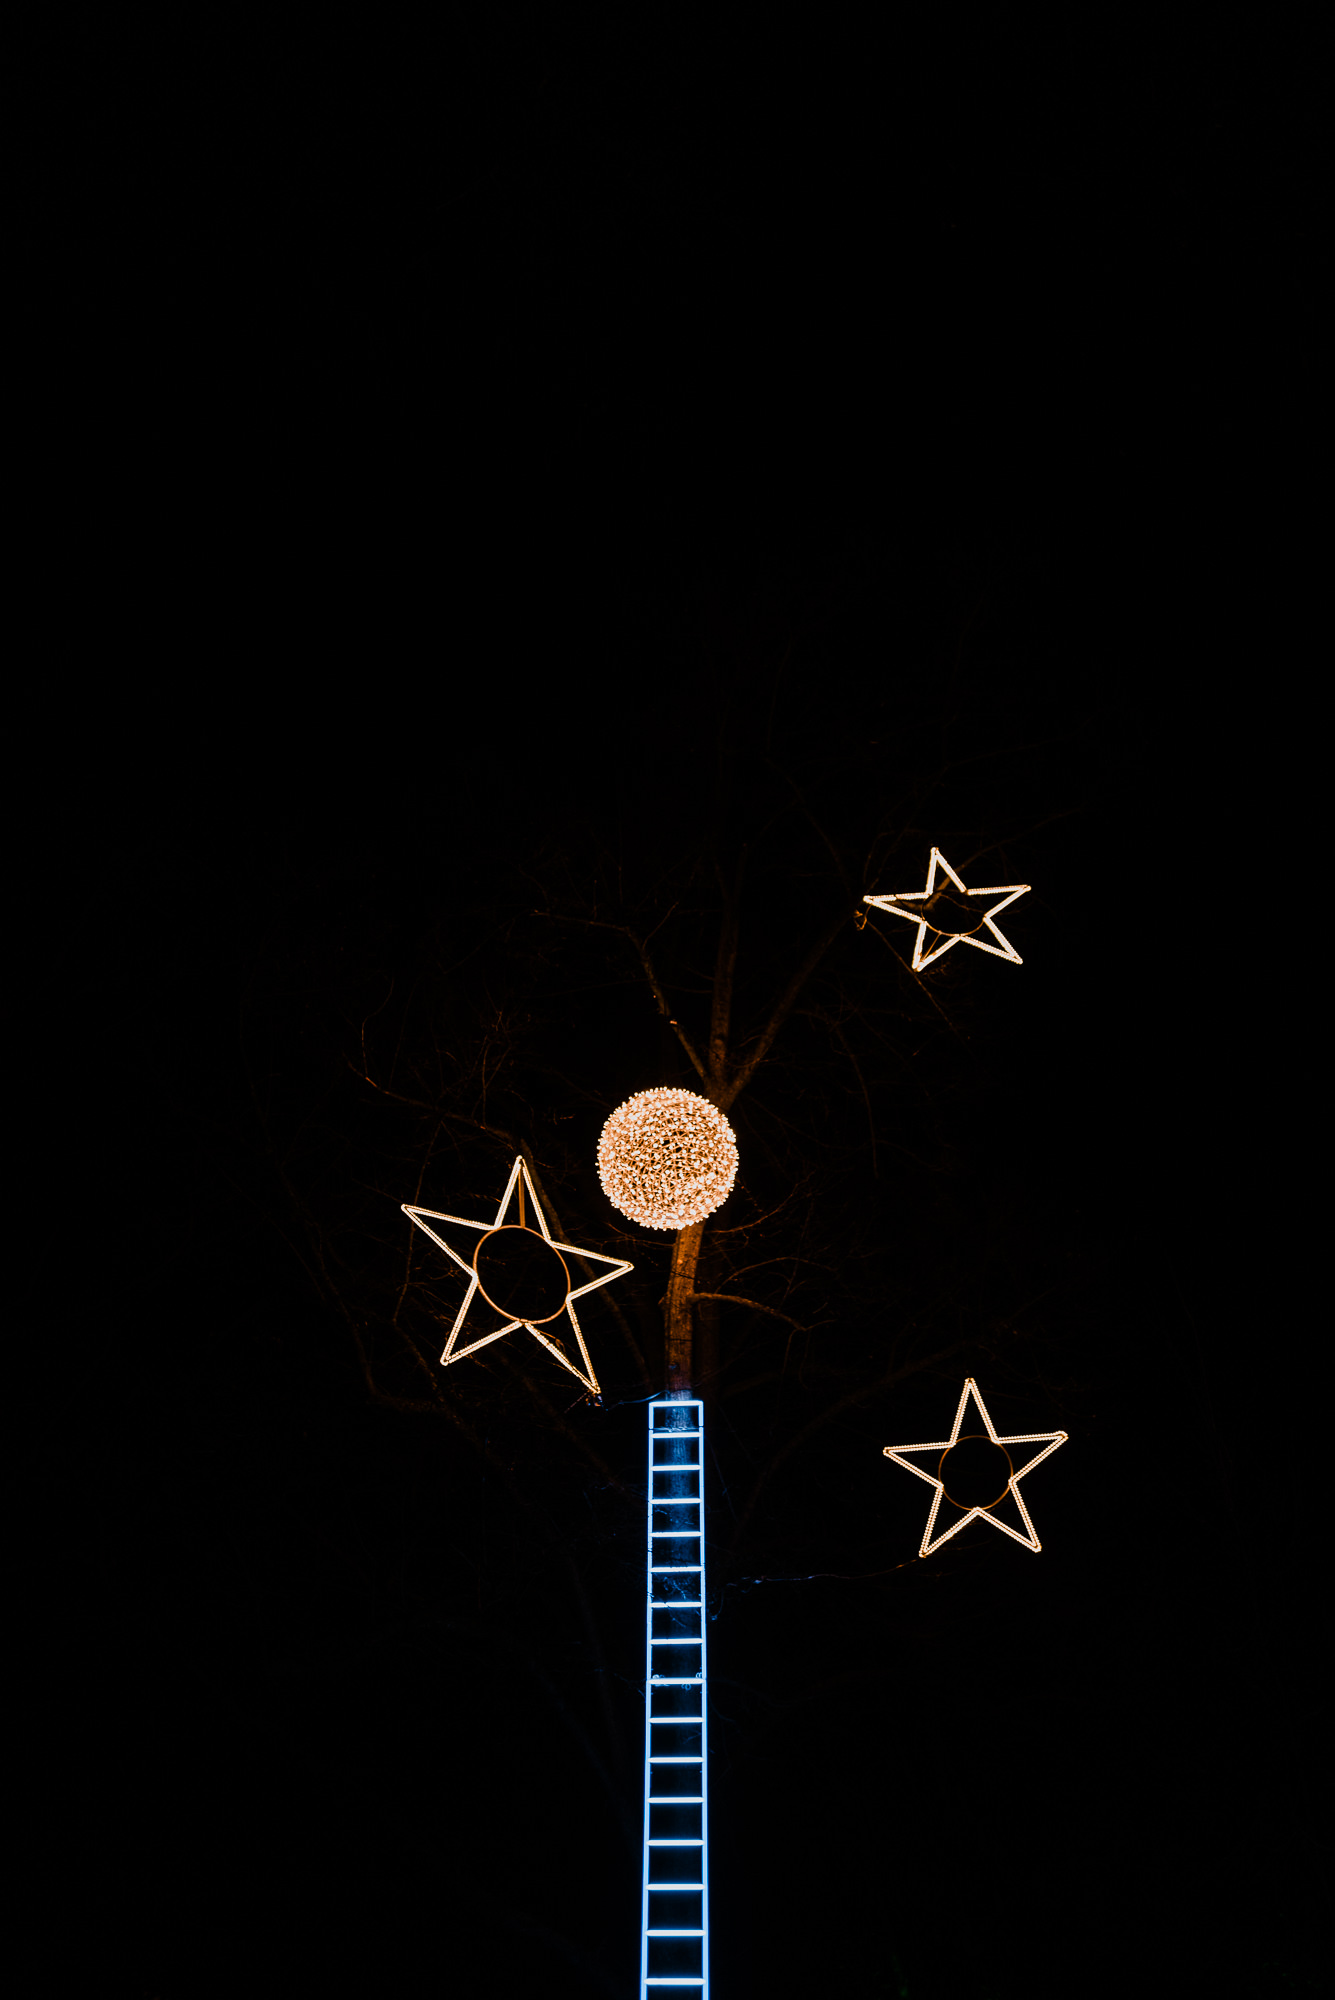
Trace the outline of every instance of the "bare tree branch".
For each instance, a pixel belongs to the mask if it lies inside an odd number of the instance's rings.
[[[422,1111],[436,1111],[435,1107],[421,1100],[404,1096],[379,1084],[364,1070],[359,1069],[349,1058],[345,1058],[348,1068],[374,1089],[396,1101]]]
[[[879,1179],[879,1169],[877,1159],[877,1142],[874,1117],[866,1083],[856,1056],[839,1025],[827,1019],[826,1023],[851,1063],[859,1083],[867,1115],[873,1177]]]
[[[774,1207],[748,1222],[732,1225],[726,1228],[712,1227],[710,1233],[713,1238],[739,1233],[744,1233],[759,1227],[774,1217],[800,1193],[805,1191],[809,1183],[809,1176],[805,1176],[796,1185],[792,1187]]]
[[[812,973],[854,912],[845,908],[814,944],[786,986],[759,1037],[753,1050],[727,1087],[720,1101],[720,1109],[729,1110],[764,1059]]]
[[[736,1522],[733,1539],[734,1546],[747,1526],[764,1488],[782,1464],[805,1445],[814,1434],[839,1415],[913,1375],[955,1354],[972,1344],[971,1337],[966,1337],[899,1369],[890,1368],[885,1374],[838,1399],[815,1417],[785,1445],[776,1452],[758,1476]]]
[[[639,954],[642,966],[662,1016],[667,1019],[683,1049],[702,1080],[708,1084],[709,1080],[707,1068],[691,1041],[677,1020],[672,1017],[668,1001],[655,972],[648,953],[647,944],[627,931],[628,936]]]
[[[806,1265],[811,1268],[828,1272],[835,1268],[798,1253],[779,1253],[772,1257],[755,1261],[747,1265],[728,1270],[727,1277],[735,1278],[780,1262]]]
[[[541,1408],[553,1426],[561,1431],[569,1443],[595,1467],[607,1485],[613,1488],[630,1504],[636,1499],[620,1478],[579,1432],[574,1429],[552,1403],[540,1387],[524,1370],[515,1357],[511,1357],[511,1365],[516,1369],[528,1393]]]
[[[655,971],[648,952],[647,943],[628,927],[599,920],[566,916],[556,912],[548,912],[558,921],[614,931],[627,938],[635,949],[660,1013],[674,1031],[682,1047],[702,1081],[708,1083],[709,1079],[706,1065],[678,1021],[672,1016],[669,1002]]]
[[[852,887],[847,874],[844,862],[832,839],[816,819],[803,793],[793,778],[771,758],[766,758],[768,765],[791,789],[806,820],[831,855],[845,893],[852,897]]]
[[[779,1319],[799,1330],[808,1331],[806,1325],[775,1309],[756,1301],[738,1295],[713,1292],[698,1292],[694,1291],[689,1294],[689,1300],[693,1302],[704,1300],[716,1300],[738,1304]]]
[[[875,922],[870,920],[867,925],[895,960],[899,967],[913,979],[916,986],[930,1002],[949,1030],[962,1043],[966,1043],[966,1038],[955,1025],[937,1000],[929,984],[921,975],[913,974],[908,963],[893,946],[886,935]]]
[[[727,1055],[731,1016],[734,978],[738,947],[740,889],[747,851],[744,846],[739,856],[733,882],[728,882],[717,859],[715,866],[723,901],[723,909],[712,994],[709,1052],[709,1081],[715,1099],[726,1086]]]

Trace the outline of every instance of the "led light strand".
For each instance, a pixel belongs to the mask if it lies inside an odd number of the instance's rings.
[[[919,1553],[920,1557],[932,1554],[976,1519],[983,1519],[1025,1547],[1037,1553],[1042,1547],[1019,1489],[1019,1481],[1069,1438],[1064,1431],[1003,1436],[997,1434],[974,1378],[966,1378],[950,1435],[946,1440],[884,1448],[885,1455],[931,1485],[935,1490]],[[972,1506],[955,1525],[933,1540],[933,1532],[945,1491],[944,1479],[915,1464],[901,1454],[916,1452],[948,1452],[956,1445],[968,1400],[972,1395],[992,1443],[999,1447],[1023,1443],[1042,1443],[1047,1447],[1010,1474],[1005,1492],[986,1507]],[[1028,1532],[1026,1537],[997,1517],[992,1510],[1008,1496],[1013,1497]]]
[[[925,890],[863,897],[864,902],[892,914],[904,917],[918,926],[911,966],[917,972],[941,958],[956,944],[966,944],[1016,964],[1023,963],[1021,957],[994,922],[996,916],[1030,889],[1030,885],[1008,885],[968,889],[937,847],[932,847]],[[1001,896],[1005,899],[982,916],[982,923],[998,942],[989,944],[972,935],[941,932],[920,912],[903,905],[924,902],[935,893],[938,866],[962,894],[973,896]],[[923,945],[929,929],[935,938],[946,938],[944,942],[924,954]]]
[[[712,1213],[727,1198],[735,1181],[739,1161],[734,1132],[727,1118],[703,1097],[682,1089],[663,1087],[637,1093],[612,1112],[602,1131],[596,1160],[604,1192],[621,1213],[643,1226],[675,1232]]]
[[[440,1359],[443,1367],[474,1354],[522,1326],[594,1395],[601,1393],[573,1301],[633,1270],[633,1263],[554,1240],[522,1155],[516,1157],[494,1222],[479,1223],[463,1217],[404,1203],[401,1210],[469,1277],[468,1287]],[[584,1368],[577,1367],[558,1343],[542,1332],[538,1324],[516,1317],[500,1328],[460,1348],[457,1344],[466,1316],[481,1283],[475,1265],[467,1263],[429,1223],[438,1219],[487,1235],[505,1225],[504,1219],[517,1188],[523,1215],[525,1189],[538,1221],[541,1237],[553,1251],[613,1266],[608,1272],[578,1287],[568,1287],[564,1301],[553,1318],[565,1312]]]

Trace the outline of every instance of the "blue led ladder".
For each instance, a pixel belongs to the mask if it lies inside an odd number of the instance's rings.
[[[640,2000],[708,2000],[708,1921],[707,1738],[704,1617],[703,1463],[703,1406],[698,1400],[653,1402],[649,1406],[648,1586],[647,1599],[644,1855]]]

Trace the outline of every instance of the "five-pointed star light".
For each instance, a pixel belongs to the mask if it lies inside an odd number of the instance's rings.
[[[1008,885],[967,889],[938,848],[932,847],[926,884],[924,891],[864,896],[864,902],[893,914],[907,918],[918,926],[912,962],[913,970],[918,971],[939,959],[956,944],[966,944],[1017,964],[1023,963],[1021,957],[993,921],[1000,912],[1029,890],[1031,885]],[[991,945],[972,933],[952,933],[939,929],[923,911],[911,906],[925,904],[935,893],[938,866],[962,894],[972,897],[1000,896],[1005,899],[980,915],[979,929],[986,928],[997,942]],[[944,939],[924,954],[923,947],[928,930],[937,939]]]
[[[935,1492],[919,1552],[920,1556],[930,1555],[975,1519],[984,1519],[1021,1544],[1036,1552],[1042,1548],[1019,1490],[1019,1481],[1069,1438],[1065,1431],[998,1436],[974,1378],[966,1378],[949,1439],[936,1442],[883,1448],[885,1455],[934,1486]],[[970,1507],[953,1526],[933,1540],[932,1536],[945,1488],[944,1478],[927,1471],[902,1455],[917,1452],[940,1452],[943,1456],[959,1442],[961,1425],[971,1394],[982,1417],[991,1443],[1003,1449],[1012,1445],[1038,1443],[1046,1446],[1017,1470],[1012,1469],[1005,1491],[992,1504]],[[990,1511],[1009,1493],[1014,1499],[1028,1532],[1027,1538]],[[949,1500],[952,1508],[961,1504]]]
[[[517,1156],[493,1223],[483,1223],[410,1204],[401,1204],[404,1213],[469,1276],[469,1284],[440,1360],[446,1366],[478,1351],[522,1326],[596,1396],[601,1392],[572,1302],[633,1269],[632,1263],[554,1240],[522,1157]],[[430,1225],[431,1221],[449,1222],[477,1232],[482,1240],[501,1228],[529,1228],[525,1218],[525,1190],[538,1221],[541,1237],[552,1250],[613,1268],[579,1287],[567,1288],[563,1304],[537,1324],[522,1318],[512,1318],[507,1324],[460,1349],[456,1344],[470,1306],[481,1286],[476,1262],[481,1240],[470,1265]],[[585,1368],[576,1367],[560,1346],[539,1329],[563,1313],[568,1319]],[[519,1222],[507,1224],[504,1219],[517,1190]]]

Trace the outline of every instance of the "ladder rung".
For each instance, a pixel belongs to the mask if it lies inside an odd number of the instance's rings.
[[[671,1847],[675,1848],[688,1847],[703,1848],[703,1839],[690,1839],[678,1838],[668,1839],[653,1838],[646,1843],[650,1847]],[[651,1891],[656,1885],[651,1883],[648,1885]]]
[[[647,1885],[651,1893],[701,1891],[705,1885],[701,1882],[655,1882]]]
[[[704,1987],[704,1979],[699,1977],[662,1977],[648,1976],[645,1982],[646,1986]]]
[[[651,1646],[670,1646],[691,1645],[698,1646],[703,1644],[703,1637],[686,1638],[680,1637],[651,1637],[650,1642]]]
[[[667,1574],[690,1573],[701,1574],[703,1570],[703,1565],[651,1565],[651,1574]]]
[[[649,1685],[654,1687],[687,1686],[691,1687],[703,1685],[703,1675],[699,1674],[692,1676],[665,1676],[654,1673],[649,1676]],[[678,1719],[699,1719],[697,1718],[673,1718]]]
[[[651,1804],[677,1804],[704,1803],[704,1795],[659,1795],[649,1794],[647,1802]]]
[[[695,1756],[651,1756],[648,1760],[650,1764],[670,1764],[674,1765],[691,1764],[703,1764],[703,1757]]]
[[[666,1530],[650,1530],[650,1539],[682,1539],[699,1538],[701,1530],[664,1529]]]
[[[648,1718],[650,1726],[690,1726],[697,1722],[701,1722],[703,1718],[698,1715],[693,1716],[666,1716],[660,1717],[652,1716]],[[704,1682],[688,1680],[679,1684],[690,1686],[702,1686]],[[650,1685],[664,1685],[664,1682],[659,1681]]]
[[[701,1929],[697,1930],[685,1929],[649,1929],[645,1934],[650,1937],[703,1937],[706,1933]]]

